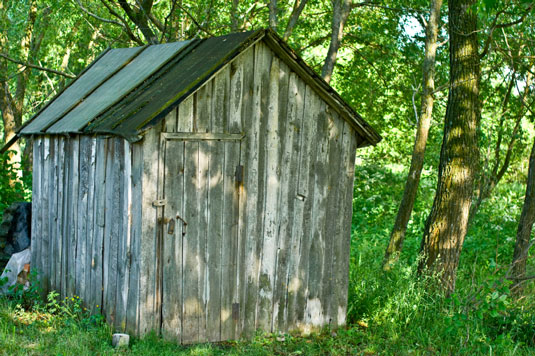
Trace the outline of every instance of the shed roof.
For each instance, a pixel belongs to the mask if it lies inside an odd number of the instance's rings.
[[[277,34],[270,30],[260,30],[210,38],[139,47],[107,50],[94,61],[68,86],[36,114],[19,130],[18,135],[83,133],[90,134],[109,134],[121,136],[131,141],[140,140],[142,132],[158,123],[162,118],[236,56],[255,43],[262,40],[311,86],[356,129],[363,139],[360,146],[376,144],[381,138],[327,83],[305,64],[303,60],[293,52]]]

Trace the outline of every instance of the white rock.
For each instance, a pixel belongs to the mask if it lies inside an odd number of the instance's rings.
[[[117,348],[118,347],[128,347],[129,343],[129,336],[128,334],[118,333],[114,333],[112,337],[112,345]]]

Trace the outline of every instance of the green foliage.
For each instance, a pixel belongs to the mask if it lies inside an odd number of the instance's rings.
[[[0,156],[0,164],[3,174],[0,175],[0,221],[4,210],[15,201],[27,201],[31,199],[31,188],[32,182],[30,173],[26,173],[21,179],[18,179],[17,174],[19,168],[9,163],[8,158],[9,151]]]

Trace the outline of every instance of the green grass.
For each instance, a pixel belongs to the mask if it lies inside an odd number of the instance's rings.
[[[334,332],[328,330],[306,337],[258,334],[253,340],[183,347],[164,341],[153,335],[140,339],[134,339],[128,349],[116,350],[111,347],[111,330],[99,317],[92,317],[85,312],[77,299],[59,303],[51,299],[47,302],[36,302],[35,293],[20,294],[10,299],[0,299],[0,354],[13,355],[304,355],[535,355],[535,290],[529,284],[523,297],[515,299],[503,277],[511,257],[524,186],[513,182],[502,185],[493,198],[484,204],[466,238],[459,268],[456,293],[449,298],[441,297],[430,280],[422,281],[416,278],[417,253],[423,228],[432,200],[436,177],[424,174],[415,210],[408,229],[405,247],[398,264],[391,273],[381,271],[381,262],[403,187],[405,173],[396,167],[377,167],[369,165],[358,167],[355,190],[349,295],[348,327]],[[535,273],[531,264],[531,274]]]

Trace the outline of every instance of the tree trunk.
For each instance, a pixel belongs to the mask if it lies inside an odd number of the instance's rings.
[[[415,142],[412,155],[411,164],[406,182],[402,200],[399,207],[395,223],[390,238],[389,244],[386,250],[383,265],[384,270],[389,270],[397,260],[402,249],[408,222],[410,218],[416,197],[423,165],[426,146],[432,116],[434,101],[433,93],[435,89],[434,80],[437,47],[438,27],[440,20],[440,11],[442,4],[442,0],[431,0],[430,9],[430,15],[427,23],[426,34],[422,86],[423,88],[420,112],[420,117],[418,121]]]
[[[322,77],[328,84],[330,82],[336,61],[338,51],[343,35],[343,30],[351,9],[351,0],[333,0],[333,14],[331,35],[331,39],[327,55],[322,70]]]
[[[269,0],[268,9],[269,7],[269,26],[273,31],[277,32],[278,20],[278,7],[277,0]]]
[[[525,277],[527,258],[530,244],[532,228],[535,221],[535,139],[534,141],[529,160],[528,176],[524,203],[519,221],[515,246],[513,257],[512,279],[518,283],[521,282],[523,277]]]
[[[478,161],[477,129],[480,116],[479,93],[479,62],[477,28],[477,15],[474,4],[476,0],[450,0],[449,5],[450,81],[451,85],[446,113],[443,140],[440,159],[437,189],[431,212],[427,220],[420,251],[422,256],[419,266],[419,273],[437,273],[442,281],[441,286],[449,295],[455,288],[456,272],[462,247],[467,230],[469,213],[474,189],[474,180],[477,171]]]
[[[286,42],[290,37],[306,4],[308,0],[295,0],[293,9],[286,27],[283,37],[283,38]]]

